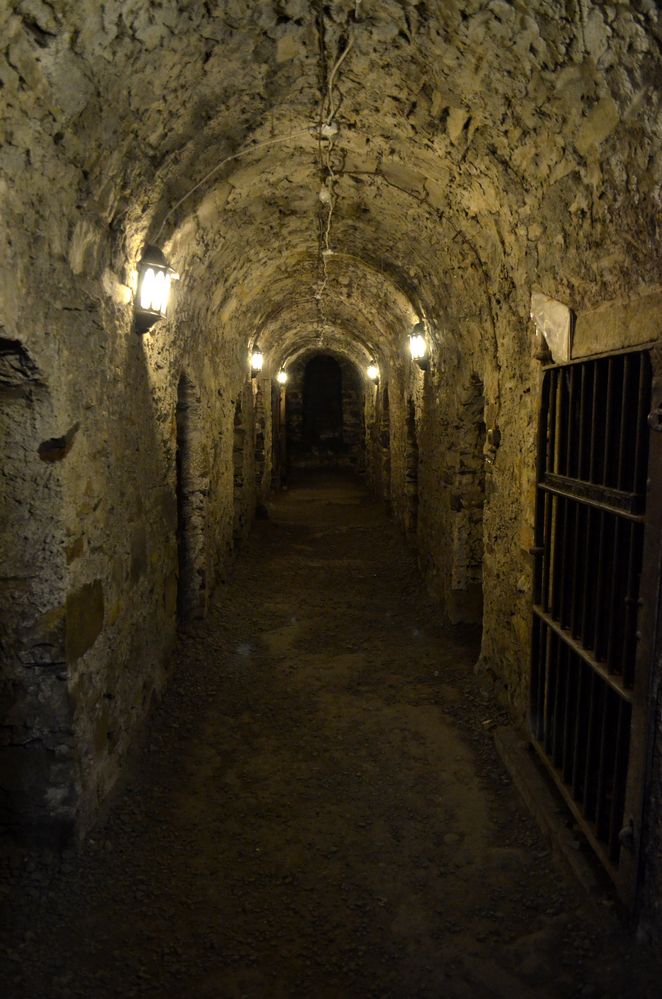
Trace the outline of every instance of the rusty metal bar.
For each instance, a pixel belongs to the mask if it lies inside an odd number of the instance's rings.
[[[584,534],[582,527],[583,515],[585,508],[580,503],[575,503],[573,550],[571,600],[568,626],[573,637],[577,637],[577,623],[579,612],[579,607],[584,593],[583,564],[582,559],[583,547],[580,542]]]
[[[617,658],[615,646],[619,638],[619,626],[622,609],[622,581],[621,568],[619,556],[620,552],[620,522],[616,517],[613,521],[612,539],[611,562],[609,573],[611,584],[609,596],[609,610],[606,620],[604,654],[607,667],[610,673],[616,673],[615,662]]]
[[[581,761],[584,757],[586,742],[586,731],[583,722],[585,711],[587,688],[588,669],[578,656],[576,664],[577,682],[577,704],[573,748],[572,768],[569,782],[572,790],[573,799],[577,800],[583,798],[583,789]]]
[[[597,482],[598,455],[602,415],[601,408],[600,399],[602,387],[602,369],[601,365],[597,364],[593,368],[594,375],[593,382],[593,393],[591,415],[591,426],[592,430],[590,447],[589,462],[589,470],[588,479],[592,482]]]
[[[595,522],[599,516],[598,512],[590,507],[586,507],[586,543],[585,554],[584,595],[582,606],[582,617],[580,631],[580,635],[582,642],[586,648],[591,648],[592,641],[591,624],[594,619],[595,597],[595,592],[597,581],[594,571],[595,560],[593,555],[595,548]]]
[[[579,430],[578,435],[579,443],[576,468],[575,469],[575,478],[582,479],[586,478],[585,466],[586,462],[586,455],[589,449],[590,441],[590,434],[587,440],[586,430],[587,422],[586,418],[587,392],[586,381],[587,383],[587,370],[586,366],[582,366],[580,370],[580,390],[579,413]]]
[[[604,596],[608,581],[606,577],[606,569],[608,562],[608,555],[606,551],[608,544],[607,537],[608,533],[607,514],[601,510],[598,533],[598,546],[596,566],[595,599],[591,646],[596,660],[601,660],[602,636],[602,629]]]
[[[573,432],[573,410],[575,395],[575,367],[568,369],[563,369],[563,376],[566,380],[567,394],[567,400],[565,410],[566,418],[564,422],[565,428],[563,474],[571,478],[573,477],[571,471]]]
[[[549,385],[549,390],[547,414],[547,428],[548,444],[545,452],[540,455],[541,465],[539,479],[543,476],[544,472],[556,468],[557,416],[558,371],[550,373],[551,377],[545,376],[544,382]]]
[[[605,668],[604,664],[596,660],[594,656],[579,642],[572,638],[570,634],[559,626],[558,622],[545,612],[541,606],[534,605],[533,612],[544,621],[552,631],[564,641],[580,658],[594,672],[599,676],[625,700],[629,701],[633,698],[631,692],[623,686],[620,677],[610,674]]]
[[[610,858],[614,863],[618,862],[621,847],[620,834],[623,824],[625,793],[629,752],[629,736],[631,716],[631,706],[620,700],[618,707],[618,714],[615,743],[616,747],[611,795],[611,806],[608,830],[605,837]]]
[[[539,488],[564,496],[569,496],[600,509],[641,522],[645,519],[637,510],[641,498],[638,494],[628,493],[602,486],[581,482],[562,476],[545,473],[544,480],[539,483]]]
[[[635,437],[634,456],[633,491],[640,495],[645,496],[648,459],[648,433],[647,418],[651,393],[651,370],[648,355],[641,355],[640,360],[637,400],[637,421]]]
[[[618,463],[616,475],[616,485],[619,490],[625,490],[627,486],[627,464],[632,443],[628,430],[629,416],[628,402],[629,396],[629,381],[631,369],[630,364],[631,358],[627,356],[622,360],[623,370],[622,387],[620,405],[620,424],[618,440]]]
[[[606,690],[603,695],[603,704],[599,748],[599,764],[597,777],[596,798],[595,823],[596,834],[601,840],[605,840],[608,829],[609,813],[609,801],[612,789],[613,763],[616,745],[612,737],[614,726],[612,716],[616,698],[612,690]]]
[[[631,898],[636,883],[638,846],[624,848],[632,821],[629,810],[642,796],[630,786],[632,772],[641,780],[642,764],[632,765],[631,744],[638,753],[643,738],[633,724],[642,714],[641,682],[635,675],[635,661],[641,670],[642,643],[636,639],[640,627],[640,577],[650,578],[652,561],[644,553],[644,528],[649,538],[646,510],[649,438],[646,424],[651,388],[651,366],[647,353],[628,352],[592,359],[549,369],[544,375],[540,417],[537,500],[535,533],[534,612],[532,628],[531,723],[533,744],[565,796],[575,816],[626,898]],[[658,494],[662,496],[662,465],[660,461]]]
[[[613,365],[614,361],[613,357],[609,357],[607,361],[607,386],[604,419],[605,441],[602,470],[601,469],[600,482],[606,486],[609,484],[609,462],[611,430],[611,421],[613,409]]]
[[[635,678],[636,646],[637,620],[640,603],[639,592],[640,577],[642,566],[644,534],[640,526],[629,524],[631,533],[629,543],[629,557],[625,598],[625,608],[622,673],[624,685],[629,688],[633,686]]]

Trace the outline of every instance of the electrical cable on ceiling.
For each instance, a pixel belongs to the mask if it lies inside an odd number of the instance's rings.
[[[318,126],[314,125],[285,135],[256,143],[242,148],[236,152],[226,157],[217,164],[173,205],[166,214],[163,219],[155,238],[157,244],[167,221],[181,205],[227,163],[239,158],[253,151],[287,141],[305,134],[310,135],[311,131],[317,131]]]
[[[321,322],[325,319],[322,299],[328,283],[327,259],[333,254],[330,245],[332,219],[335,206],[334,183],[336,179],[332,161],[333,141],[338,134],[338,128],[334,121],[338,110],[334,101],[334,89],[338,72],[355,44],[351,34],[329,73],[325,91],[322,95],[318,124],[246,146],[225,157],[212,168],[169,209],[162,220],[154,240],[158,244],[166,224],[182,204],[204,185],[228,163],[241,158],[254,151],[289,141],[303,135],[317,135],[321,171],[327,173],[318,197],[328,211],[324,228],[320,232],[319,260],[321,267],[322,276],[315,293]],[[361,0],[355,0],[354,20],[359,20]],[[326,147],[323,154],[323,142]]]
[[[334,87],[337,75],[344,61],[353,47],[354,38],[350,35],[342,51],[336,60],[328,76],[326,90],[322,96],[320,108],[320,128],[318,144],[319,149],[320,171],[326,173],[320,193],[320,201],[327,209],[327,217],[323,228],[320,232],[319,263],[321,274],[315,293],[320,323],[326,321],[323,299],[328,282],[328,259],[332,254],[330,243],[332,220],[336,201],[334,187],[336,176],[332,163],[333,141],[339,131],[333,122],[338,110],[334,103]],[[358,17],[359,2],[357,2],[354,16]],[[327,142],[323,153],[322,142],[323,138]]]

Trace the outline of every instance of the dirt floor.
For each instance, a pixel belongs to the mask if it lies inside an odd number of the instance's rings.
[[[483,722],[498,715],[475,686],[476,634],[444,628],[398,530],[359,484],[319,474],[280,496],[241,553],[229,584],[218,589],[209,617],[181,640],[174,677],[152,720],[147,741],[108,817],[78,851],[56,856],[7,847],[2,851],[5,923],[0,934],[0,994],[7,999],[49,999],[151,996],[175,999],[214,997],[440,997],[478,999],[482,997],[657,996],[640,955],[635,954],[607,899],[589,899],[553,860],[510,783]]]

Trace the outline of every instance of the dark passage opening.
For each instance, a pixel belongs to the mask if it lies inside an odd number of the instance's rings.
[[[306,449],[317,447],[336,452],[342,450],[343,436],[342,373],[339,363],[330,356],[321,355],[313,358],[306,364],[303,389],[303,444]]]
[[[286,404],[281,424],[286,430],[287,469],[333,467],[352,469],[360,473],[365,469],[364,379],[354,363],[348,359],[324,353],[317,353],[297,359],[289,368],[289,378],[285,393]]]

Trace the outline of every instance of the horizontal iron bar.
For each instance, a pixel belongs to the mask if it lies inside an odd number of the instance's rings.
[[[653,349],[658,345],[659,341],[654,340],[650,341],[646,341],[640,344],[625,348],[617,348],[613,350],[574,358],[572,360],[559,363],[551,363],[542,366],[542,371],[557,370],[569,367],[575,365],[590,363],[604,358],[615,357],[621,357],[625,354],[644,352]]]
[[[533,612],[556,633],[573,651],[625,701],[632,704],[633,692],[624,688],[618,677],[609,673],[603,664],[599,663],[583,645],[574,639],[567,630],[563,629],[559,624],[545,612],[541,606],[533,604]]]
[[[644,517],[638,508],[642,508],[644,504],[644,498],[636,494],[628,493],[607,487],[577,480],[545,471],[544,480],[538,483],[539,488],[563,496],[570,498],[604,511],[616,514],[637,522],[644,522]]]

